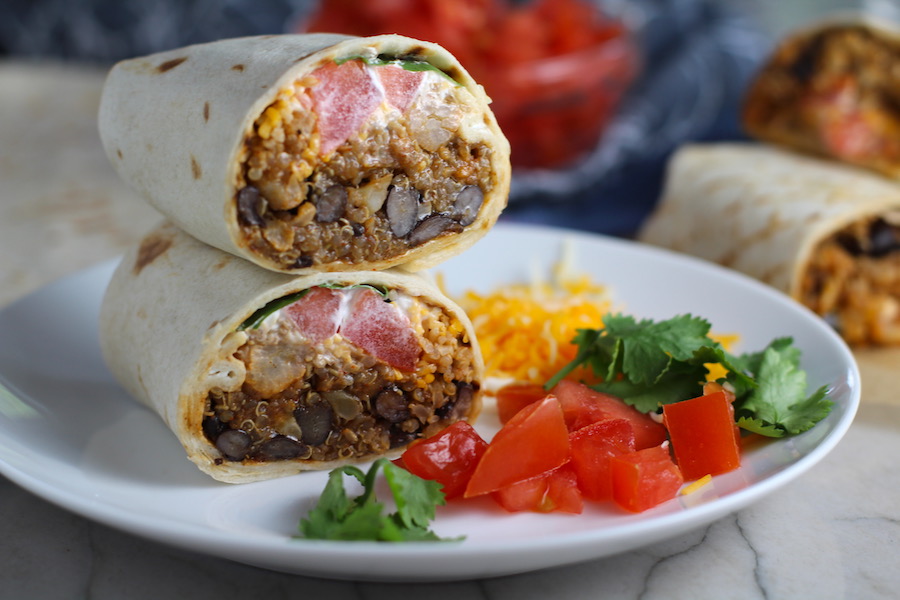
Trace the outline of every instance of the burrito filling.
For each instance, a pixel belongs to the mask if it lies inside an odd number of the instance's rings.
[[[216,462],[293,460],[324,461],[368,458],[429,435],[470,414],[479,382],[475,380],[475,356],[463,325],[439,307],[402,292],[363,285],[343,288],[315,287],[270,303],[246,320],[236,333],[246,338],[233,355],[246,367],[244,378],[229,389],[210,389],[203,424],[204,434],[222,455]]]
[[[820,244],[813,254],[810,265],[802,280],[802,302],[832,323],[848,343],[858,345],[900,345],[900,244],[900,212],[882,217],[872,218],[852,224]]]
[[[366,261],[390,259],[434,238],[459,232],[473,223],[494,183],[483,115],[474,108],[469,91],[426,62],[356,57],[324,64],[279,93],[276,100],[262,112],[245,142],[243,166],[238,178],[235,204],[245,244],[253,251],[290,269],[337,262],[353,265]]]
[[[751,133],[812,152],[838,158],[843,161],[868,167],[890,175],[900,175],[900,89],[896,64],[900,58],[900,43],[862,24],[834,27],[820,31],[808,37],[786,42],[778,51],[756,82],[748,97],[745,119]]]

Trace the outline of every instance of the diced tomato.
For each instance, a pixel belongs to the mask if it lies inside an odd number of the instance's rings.
[[[587,419],[591,419],[590,412],[602,413],[604,418],[625,418],[632,424],[635,436],[635,448],[639,450],[645,448],[657,446],[667,439],[666,429],[661,424],[656,422],[648,415],[638,411],[620,399],[610,395],[598,392],[580,383],[564,379],[553,388],[552,393],[558,397],[563,406],[580,407],[592,407],[581,413],[583,420],[588,413]]]
[[[402,112],[406,111],[414,100],[423,77],[424,73],[420,71],[411,71],[395,65],[378,66],[374,71],[378,76],[383,86],[385,98],[389,104]]]
[[[613,457],[610,460],[613,489],[613,499],[620,507],[632,512],[642,512],[674,497],[683,483],[683,476],[670,457],[667,446],[656,446]]]
[[[313,287],[297,301],[285,307],[285,314],[289,316],[304,337],[316,344],[336,334],[339,327],[339,309],[341,302],[341,293],[327,288]]]
[[[494,499],[506,510],[512,512],[526,511],[537,512],[562,512],[580,514],[583,509],[582,493],[579,489],[575,472],[568,463],[562,466],[527,480],[521,481],[493,492]]]
[[[664,423],[668,430],[676,461],[685,479],[690,480],[697,479],[707,474],[714,475],[730,471],[740,466],[740,434],[734,420],[734,408],[724,390],[663,406]]]
[[[409,372],[414,371],[421,352],[421,347],[407,316],[394,304],[386,301],[374,290],[363,288],[355,292],[340,328],[341,335],[346,339],[375,357],[403,371]]]
[[[317,119],[317,126],[320,137],[320,154],[326,155],[330,154],[360,128],[365,121],[382,101],[382,94],[373,82],[366,66],[359,60],[350,60],[339,65],[333,62],[328,62],[314,70],[312,74],[319,82],[311,88]]]
[[[535,384],[511,384],[505,386],[498,390],[496,398],[499,419],[502,425],[504,424],[523,408],[533,403],[546,397],[548,393],[541,385]]]
[[[473,497],[492,492],[517,482],[532,478],[564,464],[569,458],[569,440],[561,406],[555,397],[549,396],[518,413],[495,435],[471,477],[465,492],[465,497]]]
[[[612,478],[610,468],[610,458],[634,451],[634,433],[630,422],[625,419],[607,419],[584,427],[570,434],[571,454],[571,464],[576,475],[581,492],[586,499],[604,501],[612,499]]]
[[[401,455],[401,464],[408,470],[419,477],[439,482],[447,499],[455,498],[462,495],[474,470],[485,451],[488,445],[468,422],[458,421],[434,436],[414,443]]]

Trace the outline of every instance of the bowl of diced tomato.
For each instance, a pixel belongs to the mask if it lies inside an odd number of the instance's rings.
[[[590,0],[530,0],[522,3],[509,0],[369,0],[363,4],[350,0],[321,0],[316,9],[293,28],[301,31],[336,32],[360,35],[395,33],[438,43],[453,54],[489,94],[497,121],[510,141],[512,166],[522,168],[566,168],[596,148],[622,97],[641,70],[638,47],[623,21],[603,13]]]

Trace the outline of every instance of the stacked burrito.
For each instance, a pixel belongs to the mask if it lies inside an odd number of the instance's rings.
[[[125,256],[112,278],[101,309],[101,349],[112,372],[132,395],[157,411],[201,470],[224,482],[247,482],[399,454],[407,444],[479,413],[484,366],[468,316],[420,272],[467,249],[490,230],[506,204],[510,180],[509,147],[490,110],[488,97],[452,56],[436,45],[394,35],[360,38],[327,34],[239,37],[120,62],[110,71],[100,103],[99,128],[108,157],[123,178],[166,218]]]
[[[855,19],[828,22],[787,37],[760,71],[745,97],[743,120],[746,131],[758,139],[756,143],[693,144],[678,150],[669,163],[662,199],[639,233],[640,240],[705,258],[745,272],[783,291],[829,321],[853,345],[900,345],[900,185],[900,88],[896,68],[900,52],[900,35],[886,27]]]

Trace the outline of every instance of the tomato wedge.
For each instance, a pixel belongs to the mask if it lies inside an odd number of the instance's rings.
[[[533,478],[518,482],[493,492],[492,496],[504,509],[510,512],[530,511],[535,512],[561,512],[580,514],[583,510],[583,501],[575,473],[569,463]]]
[[[740,466],[740,433],[734,421],[734,408],[725,391],[718,391],[691,399],[663,406],[664,423],[668,430],[677,464],[686,480],[698,479],[708,474],[714,475],[730,471]]]
[[[602,414],[604,418],[620,418],[627,419],[633,427],[635,438],[635,446],[636,450],[657,446],[667,439],[667,433],[662,424],[656,422],[648,415],[638,411],[620,399],[613,396],[596,391],[583,384],[568,380],[562,380],[550,391],[559,398],[563,406],[578,407],[587,407],[588,414],[580,413],[582,421],[592,419],[591,413]]]
[[[496,398],[499,419],[501,424],[505,424],[517,413],[522,409],[531,404],[546,397],[548,393],[540,384],[509,384],[498,390]]]
[[[625,419],[607,419],[584,427],[570,434],[571,454],[571,464],[576,475],[581,492],[587,500],[604,501],[612,499],[612,478],[610,468],[610,458],[634,451],[634,433],[630,422]]]
[[[570,447],[568,433],[559,400],[552,396],[548,397],[527,407],[518,413],[497,432],[475,469],[464,493],[464,497],[473,497],[493,492],[517,482],[535,477],[562,465],[568,461]]]
[[[632,512],[642,512],[674,497],[677,493],[684,481],[682,474],[672,460],[667,447],[662,445],[610,458],[613,499],[620,507]]]
[[[436,481],[442,485],[445,498],[450,499],[462,496],[471,475],[489,445],[468,422],[458,421],[432,437],[413,443],[401,456],[401,464],[410,472],[422,478]]]

